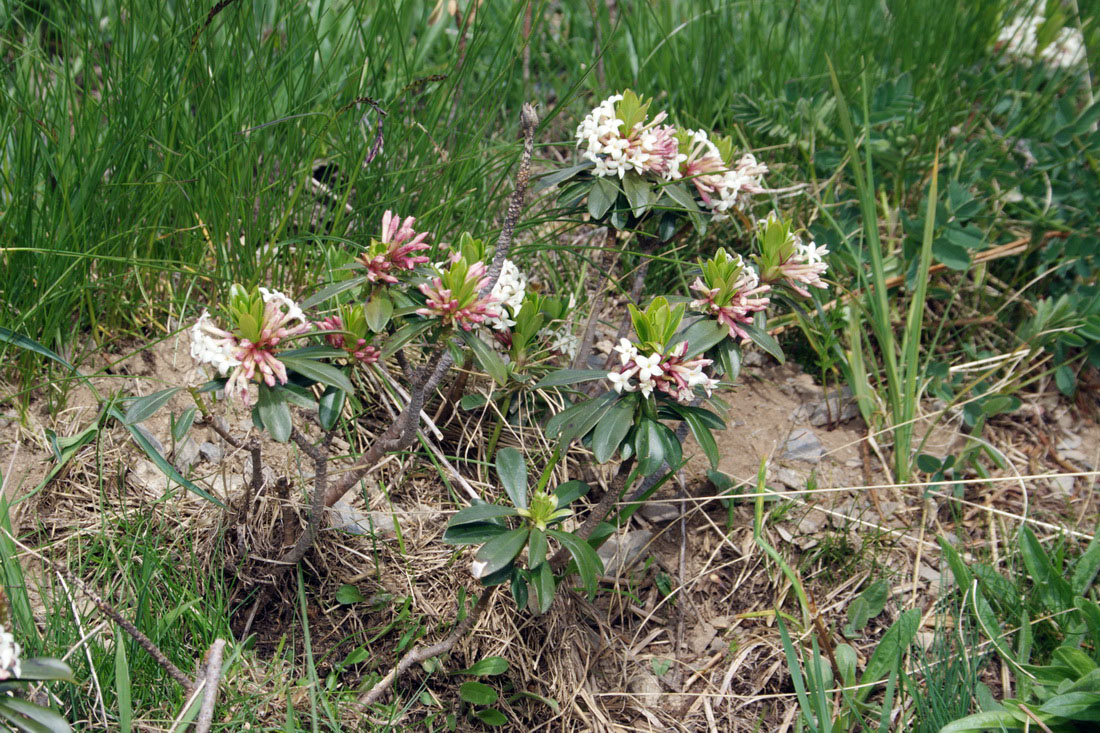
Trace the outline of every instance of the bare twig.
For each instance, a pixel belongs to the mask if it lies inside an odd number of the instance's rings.
[[[587,540],[597,527],[610,513],[626,488],[634,463],[634,458],[632,457],[620,464],[615,477],[602,499],[590,510],[585,522],[573,533],[582,539]],[[560,570],[570,558],[567,548],[561,547],[550,559],[551,568],[556,571]]]
[[[218,686],[221,675],[222,659],[225,641],[221,639],[216,639],[208,651],[204,682],[204,695],[194,733],[208,733],[212,724]]]
[[[292,548],[279,561],[289,566],[297,564],[314,543],[325,507],[324,503],[327,487],[327,473],[329,454],[328,447],[333,435],[331,432],[327,433],[319,446],[315,446],[295,428],[291,430],[291,439],[314,461],[314,488],[306,527]]]
[[[392,689],[393,683],[412,666],[450,651],[477,622],[488,608],[497,588],[493,587],[485,590],[467,616],[455,625],[450,634],[441,641],[429,646],[419,645],[405,654],[392,670],[359,699],[358,706],[361,710],[376,702]]]
[[[171,662],[163,652],[142,632],[132,623],[125,618],[97,593],[86,585],[67,568],[22,543],[8,529],[0,528],[19,547],[48,565],[55,572],[81,591],[85,595],[107,616],[124,630],[128,634],[175,680],[189,690],[195,682]]]

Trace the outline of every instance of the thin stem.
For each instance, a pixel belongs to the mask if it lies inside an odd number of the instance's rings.
[[[211,646],[207,656],[206,672],[204,680],[204,695],[194,733],[208,733],[212,725],[218,686],[221,675],[222,659],[225,643],[224,639],[217,639]]]

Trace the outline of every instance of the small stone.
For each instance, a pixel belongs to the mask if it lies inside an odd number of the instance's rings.
[[[1075,464],[1086,470],[1096,470],[1091,458],[1080,450],[1072,450],[1060,451],[1062,458]]]
[[[187,437],[181,444],[177,445],[173,455],[173,463],[180,473],[186,475],[199,458],[200,454],[200,447],[194,439]]]
[[[743,365],[749,367],[758,367],[763,365],[765,360],[763,355],[759,350],[753,349],[744,354],[743,361]]]
[[[822,389],[809,374],[801,373],[796,376],[789,379],[789,381],[797,392],[805,397],[815,397],[820,396]]]
[[[1079,435],[1073,434],[1068,434],[1056,444],[1056,450],[1061,453],[1078,449],[1082,444],[1082,439]]]
[[[142,435],[156,450],[160,455],[164,456],[166,452],[165,451],[162,443],[145,427],[139,424],[129,426],[135,431]]]
[[[793,469],[785,467],[778,467],[775,471],[775,481],[788,488],[794,490],[804,490],[807,485],[807,478],[799,472]]]
[[[224,449],[220,446],[211,442],[203,442],[199,447],[199,453],[203,460],[215,464],[220,463],[224,457]]]
[[[639,510],[639,514],[648,521],[655,523],[663,523],[673,521],[679,518],[681,514],[679,505],[675,502],[646,502]]]
[[[631,693],[637,696],[640,702],[648,708],[656,708],[661,701],[663,690],[657,677],[650,672],[640,672],[631,678],[628,686]]]
[[[648,530],[641,529],[628,531],[618,536],[611,536],[597,551],[604,565],[606,575],[610,577],[617,577],[629,570],[648,544],[654,533]]]
[[[1075,480],[1073,476],[1061,475],[1050,478],[1052,488],[1057,494],[1067,496],[1073,493]]]
[[[859,415],[857,404],[851,399],[842,395],[837,395],[813,404],[809,414],[809,421],[812,426],[819,427],[835,423],[841,423],[853,419]]]
[[[822,444],[813,431],[805,428],[795,428],[784,443],[783,448],[782,458],[789,460],[799,460],[811,463],[818,463],[825,454],[825,450]]]
[[[390,513],[382,512],[365,512],[342,499],[328,510],[329,521],[334,529],[351,534],[380,537],[387,536],[394,536],[396,531],[394,518]]]
[[[701,654],[706,651],[717,634],[717,629],[711,624],[705,621],[702,621],[691,630],[688,642],[692,651],[697,655]]]

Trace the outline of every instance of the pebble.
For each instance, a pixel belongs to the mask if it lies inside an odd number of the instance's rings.
[[[825,454],[824,446],[813,431],[805,428],[795,428],[783,445],[782,458],[788,460],[798,460],[817,464]]]
[[[1073,476],[1060,475],[1050,478],[1052,488],[1057,494],[1067,496],[1073,493],[1075,480]]]
[[[224,457],[224,449],[220,446],[211,442],[204,442],[198,446],[199,453],[202,459],[210,463],[216,464],[221,462]]]
[[[646,502],[639,510],[639,514],[648,521],[655,523],[663,523],[673,521],[680,517],[680,506],[675,502],[671,502],[663,501],[661,502],[652,503]]]
[[[779,467],[775,469],[774,478],[776,482],[792,490],[804,490],[806,487],[807,479],[803,474],[793,469],[785,467]]]
[[[643,529],[629,531],[617,536],[613,535],[601,546],[597,552],[603,562],[605,570],[604,574],[609,577],[619,577],[627,571],[639,557],[653,536],[653,532]]]
[[[180,473],[186,475],[193,465],[198,461],[200,454],[200,447],[194,439],[187,437],[181,444],[177,445],[173,457],[173,463]]]
[[[341,498],[334,506],[327,510],[331,526],[336,529],[350,534],[381,537],[395,535],[395,521],[393,515],[387,512],[365,512]]]

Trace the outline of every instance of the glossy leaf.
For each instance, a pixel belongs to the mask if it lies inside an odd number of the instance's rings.
[[[350,393],[355,392],[354,388],[343,371],[331,365],[320,362],[313,359],[301,357],[290,357],[281,355],[280,359],[287,368],[307,378],[320,383],[336,387]]]
[[[459,546],[481,544],[509,531],[507,527],[492,522],[474,522],[446,528],[443,537],[444,542]]]
[[[578,369],[561,369],[548,374],[533,386],[533,389],[544,389],[559,386],[563,386],[606,378],[608,370]]]
[[[656,201],[656,197],[649,181],[641,175],[634,173],[627,173],[622,180],[624,190],[633,215],[637,217],[642,217]]]
[[[546,613],[552,605],[556,588],[556,581],[548,562],[544,562],[531,572],[531,578],[535,593],[538,614]]]
[[[391,318],[394,310],[393,302],[387,297],[376,292],[367,302],[364,308],[364,314],[368,327],[375,333],[382,333],[385,329]]]
[[[39,706],[17,697],[2,697],[0,701],[0,718],[15,726],[15,730],[30,733],[68,733],[72,730],[67,721],[57,713],[52,710]]]
[[[492,504],[476,504],[460,511],[451,517],[447,526],[452,527],[467,524],[486,521],[507,516],[515,516],[517,513],[515,508]]]
[[[476,559],[485,564],[483,571],[483,578],[509,567],[527,543],[529,534],[528,528],[522,527],[504,533],[488,541],[476,554]]]
[[[588,195],[588,212],[593,220],[601,220],[616,201],[619,193],[618,186],[606,178],[599,177],[594,180]]]
[[[770,335],[767,331],[754,324],[741,324],[742,328],[749,336],[752,341],[773,357],[780,363],[784,363],[785,356],[779,344],[774,337]]]
[[[281,443],[289,440],[292,427],[291,413],[280,390],[269,387],[265,384],[260,384],[258,398],[255,409],[258,413],[263,424],[274,440]]]
[[[546,532],[561,544],[571,555],[576,565],[578,573],[589,597],[594,597],[597,588],[598,576],[604,572],[603,564],[597,553],[588,542],[571,533],[551,529]]]
[[[361,602],[367,600],[357,586],[350,584],[343,584],[337,590],[335,597],[337,602],[343,605],[348,605]]]
[[[495,708],[476,709],[473,714],[477,718],[483,723],[492,727],[500,727],[506,725],[508,721],[507,717],[500,711]]]
[[[71,669],[65,662],[54,658],[41,657],[22,660],[19,680],[59,680],[71,682],[76,682]]]
[[[496,468],[498,476],[508,496],[516,507],[526,509],[528,504],[527,499],[527,468],[522,454],[514,448],[510,447],[498,449],[496,457]]]
[[[634,414],[634,403],[623,400],[615,403],[598,422],[592,440],[592,449],[597,463],[605,463],[611,459],[633,426]]]
[[[528,548],[528,563],[529,567],[535,567],[541,565],[545,561],[547,552],[547,540],[545,532],[533,527],[530,532]]]
[[[566,506],[578,498],[587,494],[590,489],[588,484],[578,480],[571,480],[560,485],[552,492],[557,496],[559,508]]]
[[[134,441],[161,472],[174,481],[182,485],[193,493],[219,506],[224,508],[224,503],[181,475],[174,466],[165,459],[137,425],[125,425]],[[123,422],[123,415],[112,407],[107,414]]]
[[[337,295],[357,287],[366,282],[366,277],[361,276],[330,284],[326,286],[300,304],[301,310],[307,310],[319,304],[324,302]]]
[[[717,469],[720,457],[716,441],[708,427],[697,413],[686,411],[682,414],[689,427],[692,434],[696,441],[702,449],[710,464],[711,469]]]
[[[182,411],[180,415],[173,421],[171,430],[173,439],[177,444],[183,441],[193,424],[197,409],[194,407],[189,407]]]
[[[688,348],[684,358],[691,358],[708,351],[722,342],[729,338],[729,329],[717,321],[707,318],[699,318],[685,328],[673,339],[673,343],[687,340]]]
[[[495,381],[502,386],[507,383],[508,375],[508,368],[498,352],[488,345],[479,337],[472,332],[460,331],[460,337],[470,348],[477,362],[489,375]]]
[[[323,430],[328,431],[333,429],[341,416],[347,393],[344,390],[328,385],[318,402],[318,419]]]
[[[388,358],[437,324],[436,319],[422,319],[407,323],[386,339],[381,352],[381,358]]]

